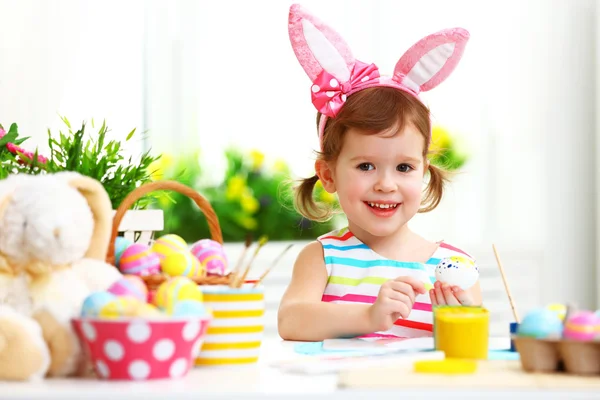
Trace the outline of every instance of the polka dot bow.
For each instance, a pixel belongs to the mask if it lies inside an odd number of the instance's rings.
[[[377,67],[373,64],[369,65],[360,61],[356,61],[354,68],[347,82],[340,82],[331,74],[325,70],[319,74],[311,88],[312,96],[312,103],[321,113],[330,117],[334,117],[339,111],[346,100],[347,95],[363,86],[370,86],[378,83],[380,75]]]

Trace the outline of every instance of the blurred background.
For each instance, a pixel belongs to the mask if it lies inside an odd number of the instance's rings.
[[[287,31],[287,15],[291,1],[275,0],[170,1],[0,0],[0,122],[6,130],[15,122],[27,148],[49,155],[48,138],[69,130],[61,117],[66,117],[75,133],[85,120],[86,131],[94,135],[106,120],[108,137],[122,144],[123,161],[134,165],[146,153],[150,179],[177,179],[205,193],[217,211],[233,258],[248,232],[269,236],[272,246],[264,246],[264,262],[275,256],[287,241],[299,242],[272,277],[271,305],[273,314],[290,275],[293,259],[304,242],[345,222],[341,219],[318,225],[308,223],[291,210],[286,181],[313,175],[314,151],[318,146],[308,79],[292,52]],[[306,0],[301,3],[342,33],[358,59],[376,63],[384,73],[391,74],[396,61],[408,47],[423,36],[446,27],[460,26],[470,30],[471,38],[461,62],[448,81],[423,97],[433,112],[437,142],[457,173],[438,210],[414,218],[412,227],[428,239],[446,241],[473,254],[481,264],[485,302],[496,312],[498,331],[512,318],[491,246],[496,243],[519,311],[551,302],[570,302],[590,308],[600,307],[597,199],[599,157],[597,29],[600,20],[596,1],[541,0],[503,1]],[[184,198],[159,193],[147,206],[165,210],[165,231],[178,233],[190,241],[208,235],[200,213]],[[321,199],[335,203],[335,199],[322,192]]]

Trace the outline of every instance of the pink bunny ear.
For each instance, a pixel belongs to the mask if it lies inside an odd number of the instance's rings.
[[[313,83],[324,70],[341,82],[348,81],[355,64],[355,60],[349,47],[340,35],[330,27],[315,17],[300,5],[294,4],[290,7],[288,27],[291,42],[295,55]]]
[[[439,31],[422,39],[412,46],[399,60],[394,68],[393,80],[411,89],[416,93],[430,90],[445,80],[453,71],[460,60],[469,37],[469,32],[461,28],[456,28]]]

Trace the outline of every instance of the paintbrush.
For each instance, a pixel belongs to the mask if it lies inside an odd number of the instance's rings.
[[[261,248],[267,243],[268,239],[266,236],[263,236],[259,238],[256,249],[252,257],[246,266],[246,267],[241,277],[235,281],[234,286],[234,287],[238,288],[242,286],[252,266],[254,261],[258,254]]]
[[[514,318],[515,318],[515,322],[520,323],[520,321],[514,301],[509,288],[508,284],[500,258],[495,245],[492,244],[493,249],[498,266],[505,288],[513,314]]]
[[[248,250],[252,243],[252,236],[249,232],[246,236],[245,243],[244,247],[241,253],[237,263],[234,269],[232,270],[229,283],[229,287],[233,288],[234,287],[244,259]]]
[[[256,288],[264,279],[277,264],[284,255],[293,245],[294,244],[289,244],[279,255],[273,262],[270,266],[261,276],[258,281],[254,284],[254,288]]]

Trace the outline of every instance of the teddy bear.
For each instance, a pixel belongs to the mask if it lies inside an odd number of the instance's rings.
[[[16,174],[0,181],[0,380],[27,380],[81,375],[86,366],[86,357],[70,321],[79,315],[84,299],[93,292],[105,290],[122,276],[118,269],[105,262],[112,226],[112,207],[109,197],[101,182],[74,172],[37,175]]]

